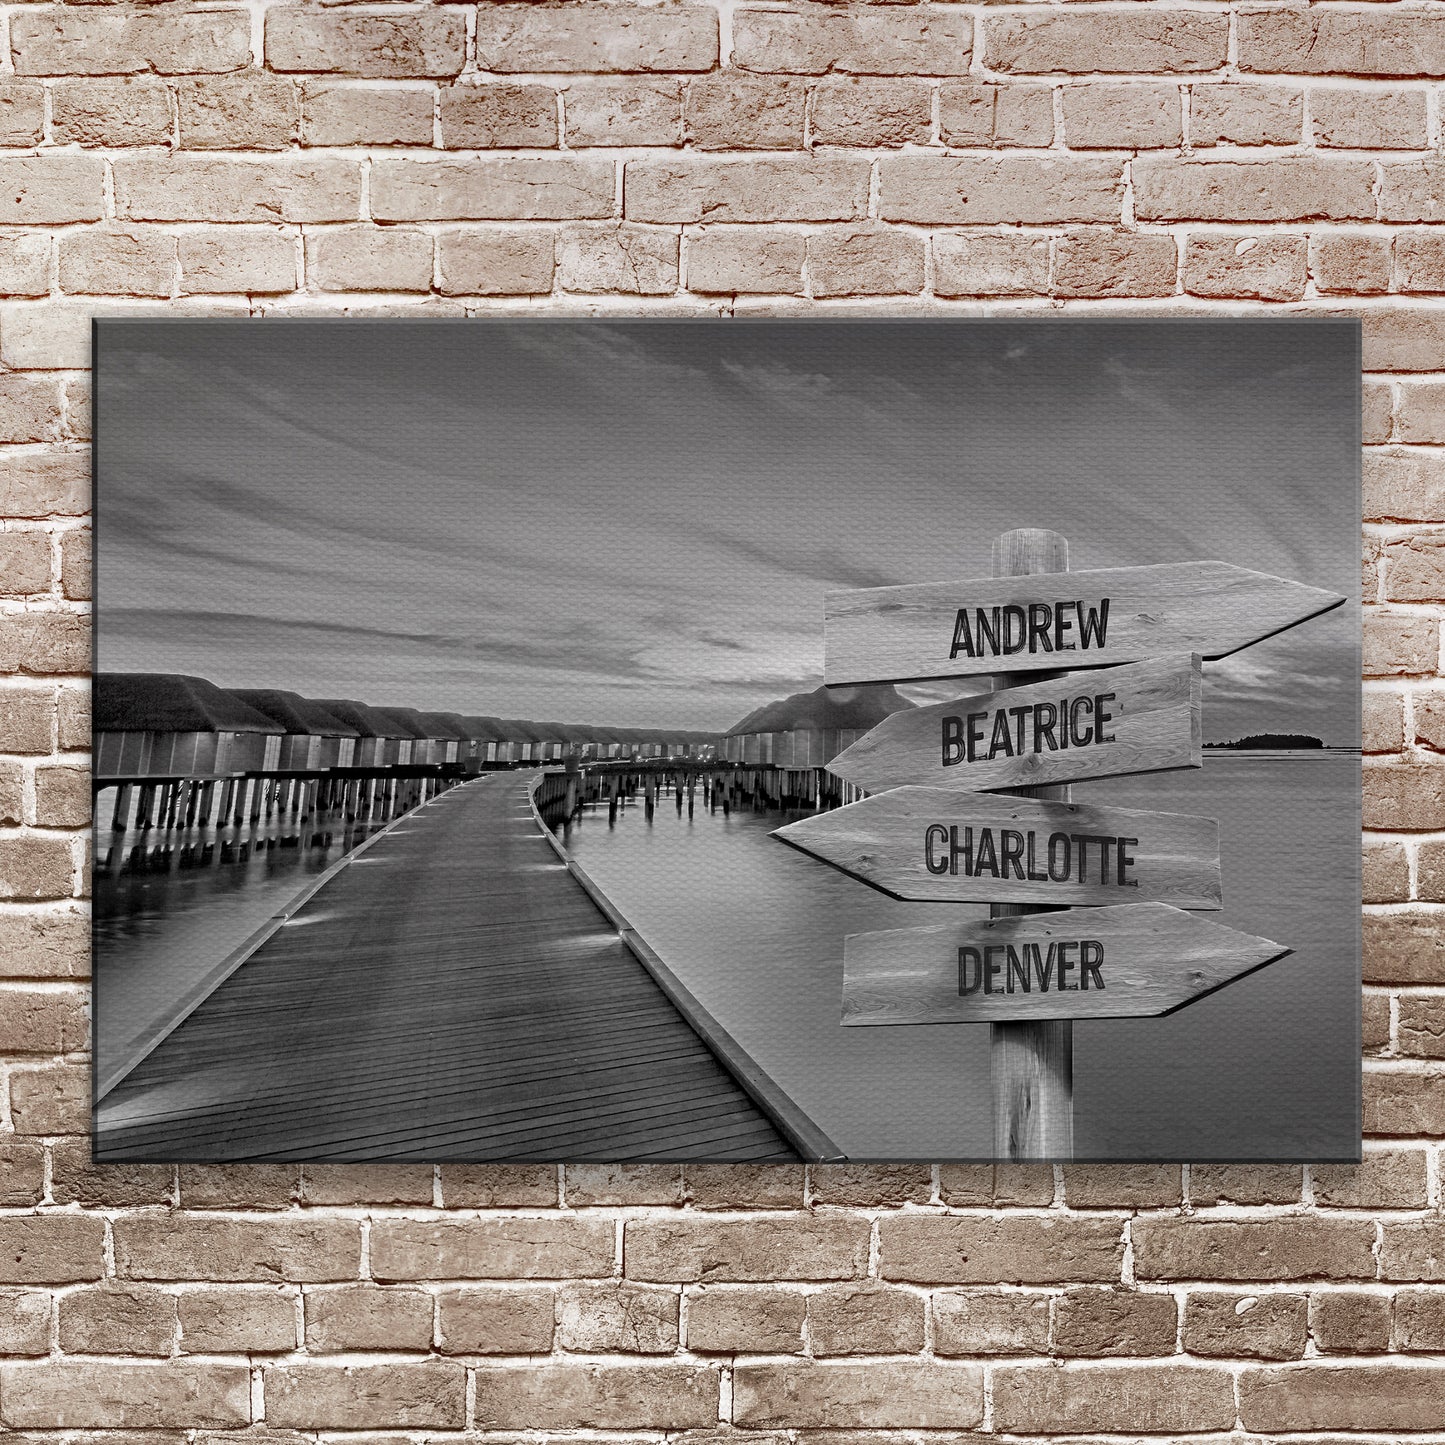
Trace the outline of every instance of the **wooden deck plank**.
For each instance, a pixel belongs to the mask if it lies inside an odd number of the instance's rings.
[[[454,789],[396,828],[333,880],[102,1102],[96,1155],[101,1160],[637,1158],[787,1159],[797,1157],[766,1116],[713,1056],[556,857],[533,823],[523,776],[500,773]]]

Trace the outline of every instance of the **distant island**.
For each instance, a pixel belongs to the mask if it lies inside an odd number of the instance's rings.
[[[1324,748],[1323,739],[1309,735],[1264,733],[1266,734],[1252,735],[1228,742],[1206,742],[1201,745],[1205,749],[1259,750],[1264,749],[1313,749]]]

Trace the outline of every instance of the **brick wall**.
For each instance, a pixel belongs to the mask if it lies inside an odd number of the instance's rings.
[[[209,4],[16,4],[0,7],[0,628],[0,1418],[17,1444],[170,1445],[372,1432],[370,1445],[457,1437],[685,1441],[895,1445],[1025,1436],[1397,1437],[1445,1429],[1445,953],[1445,689],[1438,670],[1445,583],[1445,226],[1445,161],[1439,157],[1445,4],[792,4]],[[861,1168],[93,1167],[88,1163],[84,893],[87,608],[87,318],[96,312],[841,311],[862,299],[884,312],[1302,312],[1361,315],[1365,324],[1366,869],[1364,1167]]]

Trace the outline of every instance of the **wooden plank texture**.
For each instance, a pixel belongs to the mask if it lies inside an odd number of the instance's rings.
[[[557,858],[532,820],[527,774],[494,774],[452,790],[422,809],[329,883],[99,1104],[96,1158],[106,1160],[527,1160],[788,1159],[796,1156],[767,1117],[715,1058]]]
[[[1178,652],[1196,652],[1206,659],[1219,658],[1343,604],[1338,594],[1218,561],[1189,562],[830,592],[825,599],[825,681],[830,685],[1104,667]]]
[[[1043,785],[1135,773],[1199,767],[1201,755],[1201,660],[1198,654],[1183,654],[970,696],[895,713],[831,761],[828,771],[872,793],[910,784],[976,791]]]
[[[1200,816],[905,786],[785,826],[771,835],[896,897],[918,901],[1011,902],[1051,905],[1107,905],[1127,901],[1163,901],[1189,908],[1212,909],[1222,907],[1218,823]]]
[[[856,934],[845,939],[844,1025],[889,1025],[1151,1017],[1171,1012],[1291,952],[1286,946],[1199,918],[1163,903],[1141,903]]]

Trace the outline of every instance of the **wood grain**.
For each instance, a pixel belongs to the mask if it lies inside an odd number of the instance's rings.
[[[1345,599],[1337,594],[1216,560],[830,592],[825,599],[825,682],[830,685],[1102,667],[1180,652],[1196,652],[1206,659],[1219,658],[1341,605]],[[959,610],[1048,607],[1077,602],[1096,609],[1106,597],[1110,604],[1101,646],[1094,631],[1085,647],[1074,613],[1059,640],[1074,643],[1073,650],[1046,650],[1038,637],[1036,650],[952,655]]]
[[[96,1159],[158,1160],[751,1160],[796,1158],[767,1116],[721,1065],[563,865],[533,823],[526,775],[502,772],[445,793],[339,874],[129,1075],[98,1107]]]
[[[895,713],[827,764],[829,772],[874,793],[908,784],[975,791],[1044,785],[1086,779],[1201,766],[1201,660],[1198,654],[1181,654],[1045,682],[1036,682]],[[1077,703],[1074,736],[1095,739],[1082,745],[1059,746],[1060,725],[1050,719],[1053,710]],[[991,757],[995,719],[1001,710],[1010,750]],[[968,756],[969,717],[977,717],[983,743]],[[1100,724],[1094,727],[1095,697],[1113,696],[1097,706]],[[1030,708],[1022,719],[1007,716],[1010,708]],[[1022,723],[1023,749],[1016,748]]]
[[[1285,945],[1225,927],[1161,903],[1141,903],[856,934],[845,939],[844,1025],[883,1025],[1152,1017],[1170,1013],[1291,952]],[[1047,965],[1049,945],[1085,940],[1099,944],[1102,953],[1097,972],[1105,987],[1082,989],[1077,964],[1065,975],[1075,988],[1040,991],[1039,964]],[[1003,967],[992,992],[959,993],[975,979],[974,960],[968,957],[960,980],[960,949],[995,950],[990,961]],[[1022,992],[1017,971],[1009,979],[1007,947],[1019,961],[1031,963],[1031,992]],[[1048,975],[1052,986],[1059,978],[1056,965]],[[1024,945],[1037,949],[1037,964]]]
[[[1218,823],[1208,817],[988,794],[965,794],[937,788],[901,787],[830,812],[800,820],[775,831],[773,836],[897,898],[923,901],[1012,902],[1059,906],[1075,904],[1106,905],[1127,901],[1163,901],[1189,908],[1212,909],[1222,907]],[[1042,868],[1051,836],[1137,838],[1125,851],[1133,860],[1120,886],[1115,868],[1100,882],[1099,844],[1084,843],[1085,879],[1078,882],[1076,845],[1071,845],[1068,881],[1015,876],[1027,867],[1008,868],[1009,877],[966,876],[961,858],[956,872],[931,873],[927,865],[929,828],[957,828],[960,843],[966,828],[989,831],[995,856],[1000,852],[1003,830],[1034,837],[1035,872]],[[934,836],[934,862],[950,850]]]

